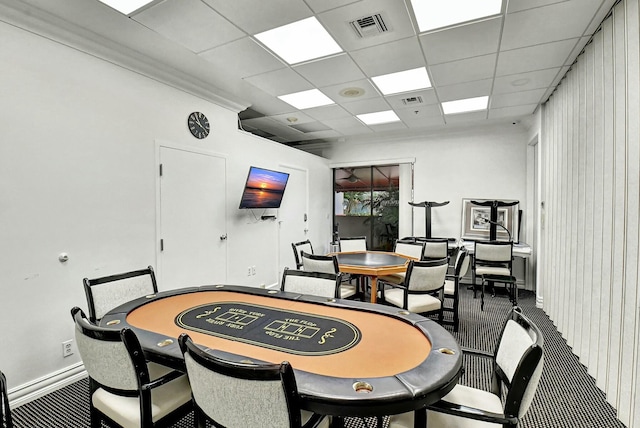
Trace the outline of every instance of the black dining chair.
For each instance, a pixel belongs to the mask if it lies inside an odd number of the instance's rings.
[[[198,347],[187,334],[182,334],[178,339],[191,385],[194,407],[195,425],[199,428],[204,428],[207,420],[213,422],[215,427],[235,428],[258,427],[283,428],[329,428],[329,422],[326,417],[302,410],[295,377],[292,366],[286,361],[279,364],[260,363],[249,361],[233,361],[221,358]]]

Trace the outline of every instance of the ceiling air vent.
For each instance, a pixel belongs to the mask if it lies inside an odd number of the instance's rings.
[[[353,28],[359,38],[365,38],[374,36],[383,33],[390,31],[383,19],[381,14],[375,14],[368,16],[362,17],[350,22],[351,27]]]
[[[423,102],[422,97],[418,96],[413,96],[415,97],[411,97],[403,98],[402,101],[404,105],[406,105],[410,106],[413,105],[422,104]]]

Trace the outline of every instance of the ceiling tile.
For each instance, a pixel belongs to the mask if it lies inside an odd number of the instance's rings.
[[[489,110],[489,119],[503,118],[514,117],[519,117],[532,114],[539,104],[527,104],[529,105],[512,106],[514,107],[493,108]]]
[[[487,78],[492,78],[494,74],[496,58],[497,54],[490,54],[441,64],[429,67],[432,78],[432,83],[437,87],[441,86],[486,79]]]
[[[269,118],[287,126],[304,124],[307,123],[316,122],[316,120],[310,117],[304,113],[300,111],[294,111],[277,115],[273,115],[269,116]],[[296,120],[293,121],[287,120],[291,118]]]
[[[236,76],[242,78],[280,69],[287,67],[276,57],[259,45],[251,37],[244,37],[244,38],[231,42],[219,47],[201,53],[198,55],[211,63],[218,69],[223,70],[227,70]],[[242,55],[237,54],[242,51]]]
[[[326,125],[340,132],[350,130],[357,128],[363,129],[367,128],[364,124],[353,116],[348,116],[350,117],[346,117],[339,119],[335,119],[327,120],[323,121]]]
[[[550,42],[581,37],[594,16],[593,8],[584,7],[584,2],[594,0],[585,0],[577,1],[574,0],[506,15],[501,47],[502,50],[508,50]],[[597,0],[599,4],[602,0]]]
[[[341,104],[353,101],[374,98],[381,96],[369,80],[365,79],[356,81],[348,82],[342,84],[329,86],[320,88],[323,93],[332,99],[337,103]],[[363,89],[364,93],[360,96],[356,98],[341,95],[341,91],[349,88],[356,88]]]
[[[498,94],[522,91],[549,87],[560,71],[560,68],[551,68],[549,69],[536,71],[532,72],[515,74],[512,75],[496,77],[493,88],[493,93]]]
[[[352,117],[352,115],[339,105],[335,104],[334,105],[330,105],[312,108],[305,110],[305,114],[318,120],[322,121],[342,119]]]
[[[168,0],[154,5],[131,18],[169,39],[178,43],[197,53],[243,37],[245,34],[205,4],[198,0]]]
[[[203,0],[217,11],[250,35],[254,35],[263,31],[275,28],[310,17],[314,14],[308,7],[303,0],[270,0],[266,1],[244,0]]]
[[[493,79],[484,79],[482,80],[463,83],[454,85],[440,86],[437,89],[438,96],[439,100],[443,102],[468,98],[471,98],[490,95],[492,89]]]
[[[569,0],[509,0],[508,6],[507,13],[511,13],[529,9],[537,8],[542,6],[546,6],[552,4],[561,3],[571,1]]]
[[[246,78],[244,80],[270,94],[275,96],[298,92],[306,90],[313,89],[313,86],[290,68],[284,68],[286,69],[277,70],[261,74]]]
[[[414,104],[402,102],[408,98],[415,98],[419,97],[422,102],[417,106],[429,105],[434,104],[438,102],[435,92],[432,88],[427,90],[417,91],[398,94],[387,96],[385,98],[394,109],[414,108]]]
[[[353,59],[368,76],[376,76],[401,71],[424,67],[424,59],[422,51],[416,37],[412,37],[404,39],[370,47],[351,52]]]
[[[326,11],[360,1],[361,0],[306,0],[306,2],[309,6],[314,12],[318,13]]]
[[[375,132],[384,132],[397,130],[406,129],[407,127],[403,122],[399,121],[395,122],[391,122],[382,124],[374,125],[369,125],[370,128]]]
[[[378,98],[358,101],[346,103],[341,104],[346,110],[355,115],[390,110],[390,107],[386,101],[381,97]]]
[[[412,23],[406,8],[402,2],[383,0],[364,0],[318,14],[318,18],[341,46],[347,51],[359,49],[409,37],[415,35]],[[389,31],[369,37],[360,38],[348,22],[354,20],[380,13]],[[401,7],[396,6],[401,3]]]
[[[422,119],[438,116],[442,116],[442,112],[438,103],[433,105],[423,106],[417,106],[411,109],[406,109],[396,110],[396,113],[400,119],[406,122],[409,121],[424,120]]]
[[[365,76],[351,58],[346,54],[341,54],[335,56],[294,66],[293,69],[299,73],[317,87],[322,87],[345,82],[353,81],[365,78]]]
[[[411,119],[402,119],[406,126],[412,129],[416,128],[420,128],[436,126],[445,124],[443,115],[435,116],[436,115],[432,116],[422,117],[418,117]]]
[[[577,39],[572,39],[523,48],[501,52],[499,55],[496,75],[500,76],[558,67],[563,65],[577,42]]]
[[[547,88],[533,90],[495,95],[491,96],[491,108],[496,108],[517,106],[522,105],[539,103]]]
[[[502,26],[502,18],[498,17],[493,19],[420,35],[420,41],[428,64],[432,65],[486,54],[497,53]]]

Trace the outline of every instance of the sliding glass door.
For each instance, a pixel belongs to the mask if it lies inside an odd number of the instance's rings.
[[[370,250],[391,250],[394,242],[398,237],[399,173],[399,165],[379,165],[373,166],[334,169],[334,240],[339,237],[366,236],[368,244]]]

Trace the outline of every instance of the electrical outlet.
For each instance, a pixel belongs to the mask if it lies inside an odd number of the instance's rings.
[[[252,269],[250,265],[247,269],[247,276],[251,276],[252,274]]]
[[[73,355],[73,347],[72,345],[73,341],[69,340],[67,341],[62,342],[62,354],[63,358],[66,357]]]
[[[256,266],[254,265],[255,266],[251,266],[251,275],[256,275]]]

